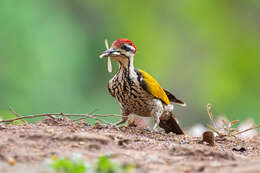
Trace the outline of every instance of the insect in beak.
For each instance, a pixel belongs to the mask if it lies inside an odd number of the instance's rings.
[[[109,55],[119,55],[121,54],[117,51],[116,51],[112,48],[109,49],[109,46],[107,38],[105,41],[105,45],[107,50],[103,52],[100,56],[100,58],[108,57],[108,61],[107,66],[109,74],[110,73],[112,72],[112,66],[111,59]]]

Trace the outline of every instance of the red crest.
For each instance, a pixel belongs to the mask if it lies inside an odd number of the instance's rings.
[[[135,54],[137,52],[136,49],[136,48],[132,41],[125,38],[120,39],[116,40],[113,42],[113,44],[114,46],[119,47],[120,47],[124,44],[128,44],[134,47],[135,49]]]

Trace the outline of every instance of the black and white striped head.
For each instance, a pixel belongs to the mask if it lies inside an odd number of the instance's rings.
[[[118,61],[123,61],[125,57],[126,58],[133,58],[136,53],[136,48],[132,41],[127,39],[118,39],[113,42],[111,48],[103,52],[100,56],[101,58],[106,57],[110,57]]]

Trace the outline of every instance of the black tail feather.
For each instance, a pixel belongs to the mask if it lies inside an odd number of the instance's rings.
[[[172,94],[168,91],[164,89],[165,92],[170,101],[177,104],[184,106],[186,106],[185,102],[182,101],[178,99]]]
[[[168,133],[172,132],[178,134],[176,135],[180,135],[184,134],[183,130],[182,130],[177,121],[174,115],[172,113],[172,117],[171,115],[167,120],[165,119],[161,119],[160,122],[159,126],[164,129],[166,133]]]

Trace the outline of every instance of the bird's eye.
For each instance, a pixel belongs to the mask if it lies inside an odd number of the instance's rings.
[[[125,50],[126,51],[130,51],[134,53],[135,53],[135,48],[131,45],[128,44],[124,44],[124,46],[123,44],[121,48]]]

